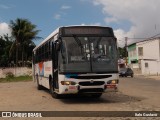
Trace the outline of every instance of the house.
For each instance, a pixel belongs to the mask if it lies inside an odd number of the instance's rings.
[[[134,43],[128,46],[128,65],[133,69],[135,74],[141,74],[142,72],[141,73],[141,68],[139,64],[138,54],[137,49],[137,43]]]
[[[129,65],[135,72],[136,73],[147,75],[160,75],[160,38],[152,38],[154,39],[150,39],[142,41],[135,43],[132,44],[128,46],[128,63]]]

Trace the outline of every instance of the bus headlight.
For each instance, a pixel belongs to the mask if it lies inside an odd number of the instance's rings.
[[[109,84],[118,84],[119,82],[119,80],[110,80],[106,83]]]
[[[76,85],[76,83],[72,81],[61,81],[61,84],[64,85]]]
[[[116,84],[116,80],[112,80],[111,83],[112,84]]]

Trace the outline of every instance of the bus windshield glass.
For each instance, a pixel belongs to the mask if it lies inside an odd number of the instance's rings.
[[[82,37],[74,36],[72,37],[62,37],[62,44],[59,56],[60,60],[60,72],[74,72],[78,73],[80,72],[95,73],[99,72],[102,73],[114,72],[118,71],[117,64],[117,54],[116,41],[114,37]]]

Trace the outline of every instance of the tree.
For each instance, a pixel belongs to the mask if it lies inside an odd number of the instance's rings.
[[[119,53],[119,57],[123,58],[128,56],[126,56],[126,51],[125,47],[121,48],[120,46],[118,49]]]
[[[19,56],[19,51],[21,51],[21,57],[22,63],[24,66],[24,58],[27,53],[27,49],[30,44],[33,44],[32,40],[35,39],[39,39],[40,37],[35,36],[38,34],[39,30],[36,30],[36,25],[32,24],[29,20],[25,19],[23,19],[17,18],[15,21],[11,20],[10,22],[10,26],[12,30],[12,34],[15,39],[15,41],[14,41],[10,50],[10,54],[11,53],[16,49],[16,66],[20,57]]]
[[[9,51],[11,46],[13,42],[11,41],[13,41],[11,37],[7,36],[9,35],[8,34],[1,36],[0,37],[0,66],[4,67],[8,66],[9,62],[10,64],[11,59],[15,59],[14,58],[10,58],[9,55]]]

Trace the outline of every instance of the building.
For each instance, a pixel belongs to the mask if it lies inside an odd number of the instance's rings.
[[[128,46],[128,65],[133,69],[135,74],[141,74],[142,72],[141,73],[141,68],[139,64],[138,54],[137,49],[137,43],[134,43]]]
[[[126,60],[122,59],[119,59],[118,62],[118,69],[125,68],[126,68]]]
[[[136,73],[147,75],[160,75],[160,38],[152,38],[154,39],[145,40],[140,42],[134,43],[128,46],[128,63],[131,68],[133,68],[133,69],[135,72]]]

